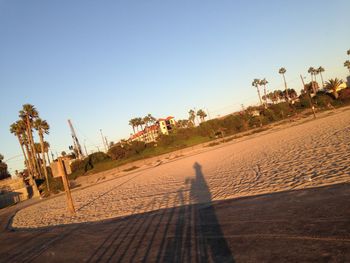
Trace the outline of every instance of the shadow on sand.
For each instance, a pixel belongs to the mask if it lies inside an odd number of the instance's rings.
[[[154,199],[148,204],[148,208],[157,210],[157,206],[174,207],[163,209],[145,214],[139,214],[126,221],[111,232],[107,237],[97,248],[88,260],[88,262],[219,262],[234,262],[231,251],[225,239],[215,212],[215,210],[211,203],[212,199],[208,186],[203,175],[201,165],[196,162],[193,167],[195,172],[195,178],[186,180],[189,185],[189,190],[180,189],[175,195],[165,195],[161,201]],[[185,200],[189,198],[191,205],[185,205]],[[176,204],[182,204],[177,207]]]

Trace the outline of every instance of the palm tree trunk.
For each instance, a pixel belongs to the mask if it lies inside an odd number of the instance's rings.
[[[28,145],[26,143],[24,144],[26,149],[28,158],[29,170],[31,170],[31,172],[29,172],[29,176],[30,182],[33,188],[33,196],[40,196],[40,193],[38,189],[37,184],[36,184],[34,175],[35,173],[33,161],[30,156],[30,153]]]
[[[36,153],[33,136],[32,134],[32,130],[29,119],[29,117],[27,114],[26,119],[26,127],[27,135],[29,142],[30,147],[32,154],[32,156],[34,164],[34,168],[38,176],[41,178],[40,165],[38,165],[38,161],[36,157]]]
[[[44,141],[43,137],[42,130],[39,129],[39,135],[41,147],[42,156],[43,168],[46,181],[47,188],[48,192],[50,192],[50,188],[48,178],[48,174],[46,164],[46,162],[44,148]]]
[[[287,100],[289,101],[289,97],[287,85],[286,81],[285,76],[286,75],[282,74],[283,76],[285,88]]]
[[[27,156],[23,147],[23,144],[21,139],[19,135],[17,135],[18,140],[23,154],[25,161],[25,163],[29,174],[30,173],[32,175],[33,175],[33,171],[32,170],[29,162]]]
[[[322,83],[322,89],[324,86],[324,80],[323,79],[322,72],[320,72],[321,79]]]
[[[313,74],[311,74],[311,82],[313,93],[316,94],[315,86],[314,85]]]
[[[259,96],[260,105],[263,105],[261,97],[259,88],[257,86],[258,98]]]
[[[267,108],[267,98],[266,89],[266,85],[264,85],[264,89],[265,103],[265,108]]]

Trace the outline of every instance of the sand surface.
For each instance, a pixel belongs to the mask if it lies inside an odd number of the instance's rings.
[[[12,226],[18,228],[31,228],[85,222],[91,222],[188,204],[202,203],[239,197],[326,185],[350,181],[350,111],[339,110],[337,114],[332,115],[291,127],[269,132],[236,142],[234,141],[208,151],[183,158],[175,159],[155,167],[133,172],[119,177],[72,193],[77,212],[75,216],[70,216],[67,210],[64,195],[44,201],[19,211],[13,219]]]

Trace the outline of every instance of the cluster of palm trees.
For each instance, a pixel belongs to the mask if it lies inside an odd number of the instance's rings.
[[[196,112],[194,109],[190,109],[188,113],[189,115],[188,119],[181,119],[177,121],[177,125],[179,128],[183,128],[194,127],[195,125],[195,119],[197,115],[200,119],[200,122],[204,122],[206,117],[208,116],[206,112],[202,109],[200,109]]]
[[[350,74],[350,60],[346,60],[344,63],[344,67],[346,67],[349,71]],[[349,55],[350,57],[350,49],[348,50],[347,51],[347,55]]]
[[[311,78],[311,81],[314,94],[315,92],[316,94],[317,90],[314,84],[318,83],[316,78],[318,74],[320,74],[322,85],[322,89],[325,85],[322,74],[325,70],[322,66],[317,67],[319,68],[309,67],[308,72],[310,74]]]
[[[269,100],[274,104],[284,101],[288,102],[288,98],[293,100],[298,96],[296,91],[293,89],[288,89],[284,90],[274,90],[273,92],[269,92],[266,96],[262,96],[262,98],[265,102],[267,99]]]
[[[45,176],[48,191],[50,191],[47,166],[45,152],[48,157],[48,151],[49,145],[44,139],[44,135],[49,133],[49,125],[46,121],[41,119],[38,112],[34,106],[30,104],[25,104],[19,112],[19,120],[10,125],[10,132],[16,136],[20,145],[24,158],[26,167],[28,171],[30,181],[33,186],[34,190],[34,194],[38,195],[39,194],[37,186],[35,182],[35,178],[42,178]],[[40,143],[35,143],[34,138],[33,130],[36,130]]]
[[[281,67],[278,72],[278,73],[282,75],[284,83],[285,89],[284,91],[277,90],[266,94],[266,86],[268,82],[265,78],[263,79],[257,79],[257,78],[253,80],[252,85],[254,87],[257,89],[258,97],[259,97],[260,105],[265,105],[263,106],[267,107],[267,99],[271,100],[274,103],[279,101],[280,100],[285,99],[287,102],[296,98],[297,94],[295,90],[293,89],[288,89],[287,84],[285,77],[285,73],[288,71],[283,67]],[[310,73],[312,86],[314,93],[317,91],[315,86],[314,83],[318,83],[316,81],[316,77],[319,73],[320,74],[323,88],[325,85],[323,79],[322,73],[326,70],[321,66],[317,68],[311,67],[308,69],[308,73]],[[264,94],[265,95],[261,96],[260,91],[260,87],[264,87]],[[349,63],[349,68],[350,66],[350,61]]]
[[[140,117],[132,118],[133,119],[129,120],[129,125],[132,127],[134,135],[135,133],[135,127],[138,132],[139,130],[139,126],[143,131],[144,126],[147,127],[150,125],[151,125],[155,124],[156,120],[157,119],[150,114],[147,114],[144,118]]]
[[[265,79],[261,79],[255,78],[252,83],[253,88],[254,87],[256,87],[257,90],[260,103],[260,105],[263,105],[263,103],[265,107],[267,107],[267,99],[268,97],[266,91],[266,86],[268,83],[268,81],[264,78]],[[262,97],[260,93],[260,89],[261,85],[264,89],[264,94],[263,96],[264,102],[263,102]]]

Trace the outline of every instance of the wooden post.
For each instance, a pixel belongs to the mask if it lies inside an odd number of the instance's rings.
[[[63,161],[61,157],[59,157],[58,160],[59,169],[62,177],[63,184],[65,191],[66,195],[67,203],[68,208],[71,214],[75,214],[75,210],[71,194],[68,180],[66,171],[64,166]]]

